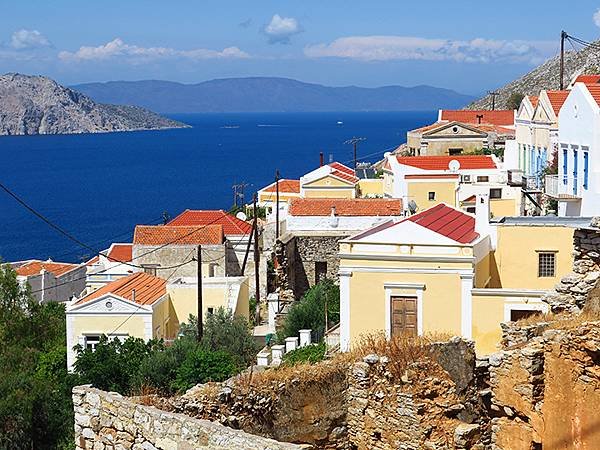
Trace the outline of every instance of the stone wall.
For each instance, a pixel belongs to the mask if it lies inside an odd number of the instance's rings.
[[[593,289],[600,277],[600,229],[596,228],[574,230],[574,255],[573,272],[563,277],[553,291],[543,297],[543,301],[548,302],[553,312],[565,311],[570,312],[577,312],[583,308],[588,293]],[[597,227],[600,223],[600,217],[592,218],[591,227]]]
[[[348,237],[350,233],[346,234],[330,235],[289,235],[282,239],[284,250],[277,253],[282,257],[280,261],[285,268],[286,273],[283,277],[282,290],[290,289],[298,300],[310,287],[315,285],[316,277],[315,270],[317,261],[327,263],[327,279],[338,280],[339,262],[339,241]]]
[[[77,450],[91,449],[96,450],[155,450],[159,449],[188,450],[198,449],[215,450],[244,449],[267,450],[288,450],[304,448],[295,444],[282,443],[229,428],[217,423],[159,410],[153,407],[137,404],[115,393],[108,393],[86,386],[80,386],[73,389],[73,401],[75,409],[75,441]]]
[[[492,449],[528,450],[545,448],[552,449],[591,449],[600,448],[600,430],[597,413],[600,408],[600,339],[599,322],[575,324],[573,329],[553,329],[549,324],[540,336],[532,338],[529,342],[490,356],[489,361],[490,369]]]

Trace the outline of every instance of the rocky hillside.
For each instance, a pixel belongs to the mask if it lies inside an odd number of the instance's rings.
[[[507,101],[510,95],[514,92],[521,93],[527,95],[538,95],[541,89],[547,89],[554,90],[559,89],[560,57],[561,56],[557,55],[518,79],[513,81],[495,91],[500,94],[496,98],[496,109],[502,109],[507,108]],[[600,67],[600,54],[592,48],[587,48],[579,51],[569,51],[565,53],[565,85],[567,85],[573,78],[581,73],[597,73]],[[492,97],[488,95],[468,105],[466,109],[491,109]],[[600,40],[596,43],[600,44]]]
[[[102,104],[96,103],[88,97],[71,89],[61,86],[51,79],[40,76],[30,76],[12,73],[0,76],[0,135],[68,134],[73,133],[89,133],[186,127],[186,125],[163,117],[140,107]]]

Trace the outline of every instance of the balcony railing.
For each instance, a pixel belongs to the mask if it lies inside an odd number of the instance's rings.
[[[524,189],[531,191],[541,189],[542,184],[541,177],[533,175],[527,175],[521,170],[510,170],[507,172],[508,178],[508,184],[512,186],[520,186]]]
[[[580,197],[580,190],[578,182],[578,178],[572,177],[568,177],[557,175],[545,175],[545,183],[544,190],[545,194],[551,197],[569,199],[576,199]]]
[[[559,175],[545,175],[545,186],[544,193],[552,197],[558,197],[559,193]]]

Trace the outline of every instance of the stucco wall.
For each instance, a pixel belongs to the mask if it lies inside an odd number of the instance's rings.
[[[420,212],[440,203],[445,203],[452,206],[456,206],[456,190],[459,185],[455,182],[431,182],[431,180],[419,181],[409,180],[411,181],[407,181],[408,191],[407,200],[413,200],[417,203]],[[434,200],[429,200],[429,192],[434,192],[435,197]]]
[[[376,196],[383,196],[384,192],[384,182],[383,178],[378,178],[374,179],[361,179],[358,183],[358,187],[361,197]]]

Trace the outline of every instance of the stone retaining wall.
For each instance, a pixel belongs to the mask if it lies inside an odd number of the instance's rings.
[[[77,450],[89,449],[98,450],[110,449],[115,450],[191,450],[195,449],[218,450],[242,449],[257,450],[288,450],[305,448],[298,445],[283,443],[229,428],[217,423],[159,410],[153,407],[137,404],[115,393],[108,393],[86,386],[80,386],[73,389],[73,400],[75,411],[75,437]]]

